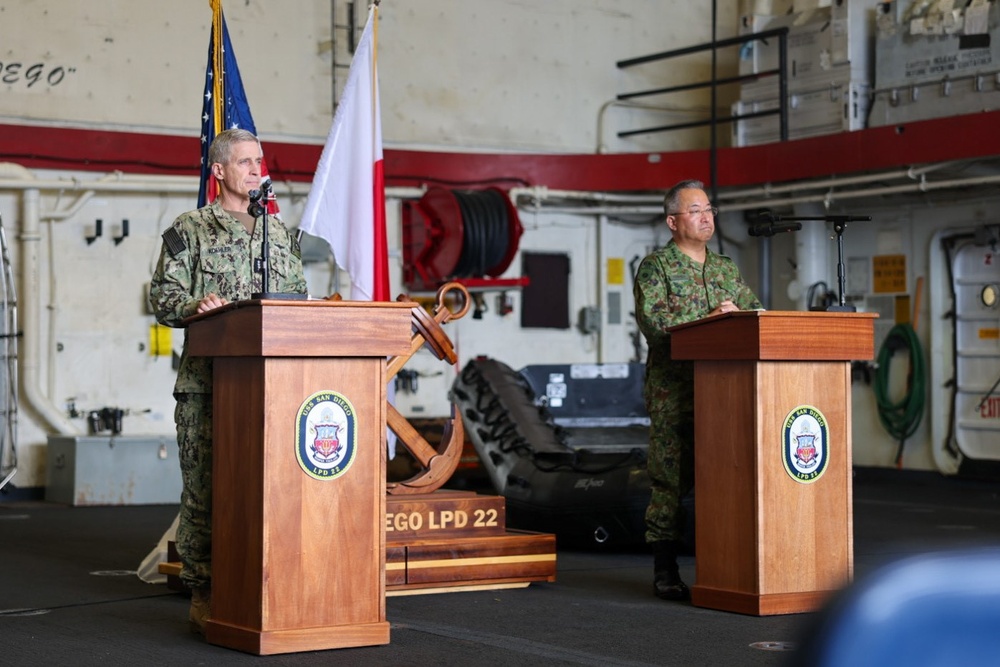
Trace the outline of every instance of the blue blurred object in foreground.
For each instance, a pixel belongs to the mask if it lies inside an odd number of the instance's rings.
[[[793,660],[797,664],[819,667],[855,667],[878,666],[939,667],[1000,665],[1000,547],[964,551],[928,554],[905,559],[879,569],[843,591],[817,616],[817,625],[802,640]]]

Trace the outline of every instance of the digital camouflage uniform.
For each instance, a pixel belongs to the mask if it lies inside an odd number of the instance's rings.
[[[646,541],[650,543],[666,540],[679,541],[683,535],[684,517],[679,504],[694,484],[693,361],[671,361],[669,327],[706,317],[724,300],[729,299],[741,310],[760,309],[761,304],[741,276],[735,262],[706,248],[707,257],[704,265],[685,255],[672,240],[666,246],[648,255],[639,266],[634,283],[637,323],[647,342],[648,352],[644,390],[645,404],[651,420],[647,467],[652,489],[651,499],[646,511]]]
[[[256,224],[252,238],[241,222],[227,212],[217,202],[178,217],[164,234],[160,257],[152,279],[150,297],[158,322],[177,328],[183,319],[194,315],[201,299],[212,293],[231,302],[248,299],[255,293],[262,293],[260,273],[252,271],[253,260],[261,257],[262,225]],[[192,589],[208,587],[211,576],[212,362],[210,358],[187,356],[187,330],[174,390],[176,402],[175,418],[183,485],[176,544],[182,565],[181,579]],[[268,227],[270,254],[268,291],[306,293],[306,288],[297,241],[277,218],[270,215]]]

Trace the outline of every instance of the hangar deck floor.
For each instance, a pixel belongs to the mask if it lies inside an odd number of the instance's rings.
[[[387,599],[387,617],[391,626],[391,642],[388,646],[258,657],[211,645],[189,632],[186,617],[188,600],[163,585],[144,584],[132,573],[175,516],[177,506],[71,507],[42,502],[0,501],[0,665],[282,665],[459,665],[463,667],[513,665],[786,665],[817,614],[752,617],[660,601],[651,596],[651,556],[641,551],[605,552],[559,550],[557,581],[519,589],[397,597]],[[1000,484],[943,478],[937,474],[858,469],[854,481],[855,568],[858,577],[906,556],[942,549],[1000,545]],[[681,559],[682,574],[690,584],[694,578],[694,557]]]

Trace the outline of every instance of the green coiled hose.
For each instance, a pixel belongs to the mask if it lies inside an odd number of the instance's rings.
[[[874,380],[874,388],[880,421],[888,433],[900,443],[896,459],[897,465],[901,460],[903,444],[918,428],[924,412],[926,396],[926,370],[922,347],[912,326],[908,323],[894,325],[881,346],[877,359],[878,364]],[[891,362],[896,352],[904,349],[909,351],[909,363],[905,394],[895,403],[889,396],[889,382]]]

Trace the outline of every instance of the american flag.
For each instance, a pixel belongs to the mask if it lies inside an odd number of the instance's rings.
[[[201,177],[198,204],[199,208],[213,201],[218,193],[218,187],[210,172],[208,158],[209,148],[217,133],[225,129],[242,128],[256,135],[256,130],[223,14],[221,0],[210,0],[213,16],[213,23],[209,46],[203,106],[201,132]],[[277,204],[272,196],[268,206],[269,213],[277,214]],[[269,178],[266,163],[261,166],[262,180]]]

